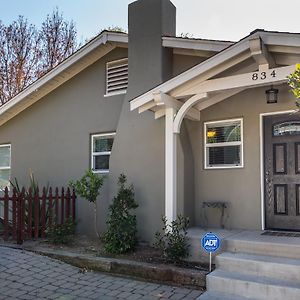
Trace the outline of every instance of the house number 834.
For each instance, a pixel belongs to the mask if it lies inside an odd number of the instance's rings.
[[[262,80],[268,79],[266,78],[270,76],[274,78],[276,77],[276,72],[274,69],[271,73],[263,72],[257,72],[252,74],[252,80],[256,81],[257,80],[259,79]]]

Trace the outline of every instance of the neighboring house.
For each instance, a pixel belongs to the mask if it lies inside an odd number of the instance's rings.
[[[161,226],[161,216],[165,215],[172,221],[178,213],[188,216],[194,226],[220,226],[220,214],[214,210],[207,209],[207,225],[203,213],[203,202],[227,202],[225,228],[259,230],[268,228],[300,230],[300,174],[300,117],[294,111],[294,99],[287,86],[286,76],[293,72],[300,57],[300,35],[290,33],[255,31],[238,42],[218,41],[175,37],[176,10],[169,0],[139,0],[129,5],[129,35],[105,31],[66,60],[0,108],[0,177],[2,185],[8,184],[8,177],[16,177],[23,184],[28,183],[28,172],[32,171],[40,184],[64,186],[72,179],[79,179],[87,168],[91,168],[96,172],[107,176],[99,203],[99,230],[104,231],[108,205],[115,194],[117,178],[120,173],[125,173],[134,185],[139,207],[137,211],[139,236],[142,240],[151,241],[154,232]],[[92,209],[86,201],[80,200],[77,207],[79,233],[92,234]],[[272,93],[279,89],[278,101],[272,104],[266,102],[266,93],[273,86]]]

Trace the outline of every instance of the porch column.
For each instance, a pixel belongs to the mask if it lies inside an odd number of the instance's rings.
[[[171,222],[175,220],[177,216],[177,157],[176,153],[177,147],[177,134],[173,131],[174,118],[177,111],[172,107],[166,107],[165,118],[165,215],[167,219],[167,222]]]

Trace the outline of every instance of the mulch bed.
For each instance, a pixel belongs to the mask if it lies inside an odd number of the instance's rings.
[[[102,257],[130,260],[155,264],[161,264],[174,265],[178,267],[204,271],[208,271],[208,265],[204,265],[196,262],[192,262],[184,261],[174,264],[168,261],[162,257],[160,251],[150,246],[143,244],[138,245],[135,251],[131,253],[115,255],[106,253],[103,248],[103,245],[99,239],[97,239],[85,236],[75,236],[73,242],[69,244],[52,244],[46,240],[40,240],[36,242],[41,247],[46,247],[53,250],[57,249],[59,250],[68,251],[72,253],[85,254]]]

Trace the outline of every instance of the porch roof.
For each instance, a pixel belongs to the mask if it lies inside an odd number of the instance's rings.
[[[300,34],[296,33],[274,32],[270,32],[262,30],[256,30],[248,36],[236,43],[226,48],[203,62],[141,95],[131,100],[130,105],[131,110],[139,109],[139,113],[149,110],[155,112],[155,118],[159,118],[165,115],[165,108],[171,106],[182,113],[178,121],[179,128],[175,128],[175,132],[179,131],[182,118],[185,117],[195,120],[200,120],[200,111],[210,106],[236,94],[247,88],[251,88],[273,84],[280,84],[287,81],[286,76],[293,72],[296,63],[300,61]],[[266,72],[265,78],[258,77],[257,80],[252,80],[253,72]]]

